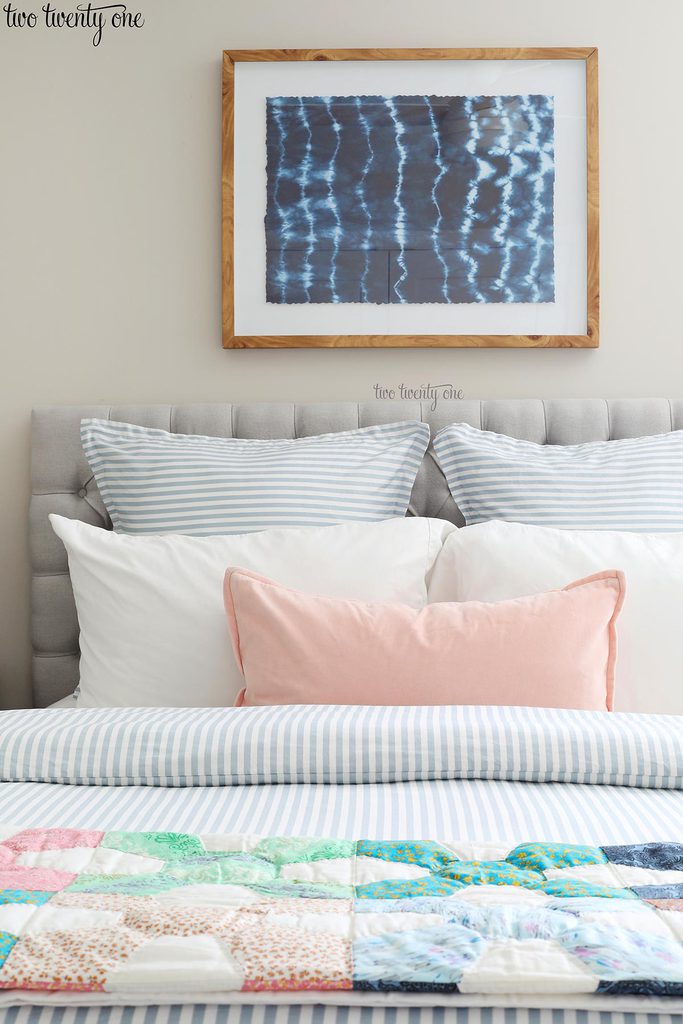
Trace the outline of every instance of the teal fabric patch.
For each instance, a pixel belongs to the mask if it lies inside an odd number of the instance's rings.
[[[356,886],[356,895],[358,899],[384,900],[383,899],[395,900],[418,897],[446,897],[451,896],[465,887],[465,883],[454,879],[433,875],[418,879],[402,880],[387,880],[364,884]]]
[[[506,861],[528,870],[537,871],[543,871],[551,869],[566,868],[581,865],[607,863],[607,858],[601,848],[592,846],[566,844],[544,843],[537,842],[519,845],[507,855]]]
[[[9,955],[12,949],[18,940],[18,937],[7,932],[0,931],[0,967],[2,966]]]
[[[455,854],[449,851],[439,843],[431,841],[362,841],[357,844],[357,855],[362,856],[379,858],[387,861],[404,863],[424,867],[433,872],[440,872],[443,868],[459,859]]]
[[[460,861],[444,870],[441,874],[460,882],[464,885],[504,885],[530,887],[535,887],[542,876],[537,872],[529,871],[503,861]]]
[[[22,890],[0,890],[0,905],[11,904],[29,904],[39,906],[44,904],[55,894],[52,892],[46,892]]]
[[[606,899],[632,900],[638,898],[631,889],[619,888],[573,879],[564,878],[560,879],[545,880],[538,884],[537,888],[551,896],[568,898],[573,897],[598,897]]]

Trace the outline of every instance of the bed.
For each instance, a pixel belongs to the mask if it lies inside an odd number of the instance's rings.
[[[524,842],[615,848],[643,844],[675,845],[683,827],[683,731],[675,718],[594,715],[590,713],[491,708],[405,709],[294,708],[178,711],[72,710],[68,698],[78,681],[78,626],[65,556],[46,521],[51,511],[107,529],[109,522],[78,441],[80,419],[95,416],[175,431],[225,437],[295,437],[414,418],[428,422],[433,432],[454,421],[541,443],[568,444],[670,432],[683,427],[683,402],[663,400],[466,401],[436,404],[386,402],[305,406],[277,405],[40,409],[34,415],[32,500],[34,696],[37,710],[5,713],[0,750],[0,823],[14,830],[57,829],[326,838],[337,841],[442,840],[472,844],[495,860]],[[363,989],[341,991],[189,992],[92,993],[6,990],[0,994],[0,1011],[14,1024],[186,1021],[258,1021],[327,1024],[457,1020],[471,1024],[537,1024],[627,1022],[678,1017],[683,1011],[683,994],[662,984],[650,991],[467,994],[444,986],[438,991]],[[430,453],[419,471],[410,506],[410,514],[464,522]],[[132,732],[136,738],[132,748],[119,738]]]

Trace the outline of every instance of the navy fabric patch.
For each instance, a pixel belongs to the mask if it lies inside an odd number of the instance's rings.
[[[662,870],[683,870],[683,844],[675,843],[649,843],[645,844],[632,844],[620,846],[609,846],[601,847],[610,862],[616,864]]]
[[[644,900],[661,899],[679,899],[683,898],[683,883],[676,884],[654,885],[632,886],[631,889],[638,897]]]
[[[619,981],[601,981],[595,991],[599,994],[622,995],[678,996],[683,994],[683,983],[648,980],[631,979]]]
[[[387,980],[370,981],[353,979],[353,991],[388,992],[429,993],[460,993],[457,983],[407,982]]]

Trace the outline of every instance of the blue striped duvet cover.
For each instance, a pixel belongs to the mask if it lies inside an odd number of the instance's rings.
[[[674,718],[518,709],[466,708],[419,709],[351,708],[284,708],[239,710],[109,710],[8,712],[0,715],[0,826],[145,829],[378,838],[436,837],[512,843],[525,839],[581,843],[631,843],[675,840],[683,835],[683,721]],[[0,1003],[1,1024],[357,1024],[645,1024],[660,1020],[683,1024],[681,1001],[596,997],[559,1001],[492,998],[486,1007],[468,997],[412,998],[410,1008],[394,996],[339,1005],[305,1002],[279,1006],[269,993],[254,1005],[218,998],[201,1004],[90,1006],[60,1005],[53,999],[35,1000],[25,991],[22,1005],[12,1005],[7,992]]]

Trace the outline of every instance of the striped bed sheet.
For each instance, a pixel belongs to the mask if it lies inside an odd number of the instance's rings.
[[[638,1012],[607,1010],[601,1011],[547,1008],[457,1007],[336,1007],[316,1005],[278,1006],[257,1005],[237,1006],[203,1004],[136,1007],[16,1007],[0,1012],[1,1024],[683,1024],[683,1015],[678,1013],[657,1012],[654,1008]]]
[[[176,830],[201,833],[225,832],[270,835],[321,835],[349,839],[360,834],[369,839],[398,839],[410,836],[434,836],[451,840],[495,840],[513,844],[523,835],[540,841],[621,844],[648,841],[672,841],[683,834],[683,792],[580,785],[475,780],[440,780],[434,781],[356,785],[294,784],[223,787],[95,787],[38,783],[0,783],[0,822],[19,827],[59,827],[140,830]]]
[[[548,841],[613,844],[678,840],[683,833],[682,725],[675,719],[637,721],[638,716],[592,716],[524,710],[456,709],[344,709],[344,715],[314,716],[310,709],[260,709],[237,746],[221,762],[214,745],[206,743],[206,711],[140,711],[135,743],[126,747],[120,730],[132,726],[123,712],[6,712],[0,724],[0,823],[14,826],[136,829],[382,838],[430,837],[517,842],[522,837]],[[521,997],[495,997],[486,1005],[472,997],[411,997],[408,1006],[398,997],[335,994],[344,1004],[322,1003],[323,994],[278,1001],[271,993],[245,1000],[238,992],[201,1003],[167,1005],[78,1005],[78,999],[24,992],[16,1005],[0,1005],[0,1024],[660,1024],[683,1024],[683,1001],[669,998],[583,996],[579,999],[535,997],[533,1007]],[[330,768],[330,735],[350,735],[350,721],[356,741],[362,733],[366,760],[349,757],[349,742],[339,744],[346,755],[333,758],[340,781],[318,781],[314,766]],[[449,728],[449,768],[438,778],[439,761],[432,756],[415,757],[418,745],[434,746],[430,728],[437,720]],[[165,740],[181,723],[186,732],[176,754],[184,762],[171,785],[158,785],[159,766],[169,752]],[[239,721],[234,712],[212,709],[213,733],[220,746]],[[381,766],[387,728],[397,738],[391,772]],[[282,781],[287,762],[282,749],[294,751],[299,781]],[[468,778],[472,766],[453,752],[478,747],[476,777]],[[265,742],[270,752],[271,780],[262,781]],[[19,781],[23,777],[60,775],[61,781]],[[583,737],[583,768],[577,751],[577,736]],[[608,725],[608,738],[598,745],[598,731]],[[60,732],[61,764],[52,745]],[[120,783],[126,775],[136,776],[137,784]],[[192,742],[192,726],[203,741]],[[529,771],[538,781],[522,781]],[[371,773],[383,781],[363,781]],[[504,752],[514,750],[507,764]],[[106,764],[108,784],[101,777]]]

